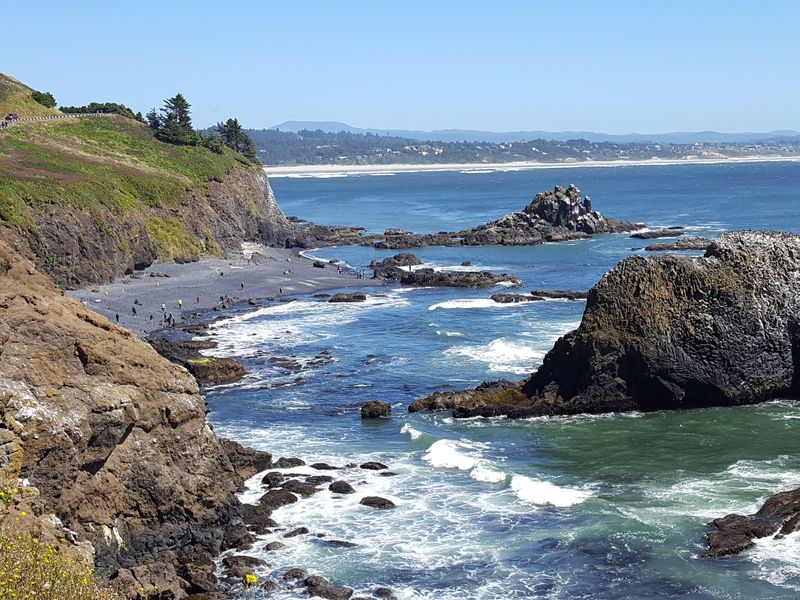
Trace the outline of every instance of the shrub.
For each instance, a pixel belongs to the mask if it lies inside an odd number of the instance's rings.
[[[50,108],[54,108],[56,104],[56,101],[54,97],[51,93],[47,92],[32,91],[31,95],[34,100],[40,104],[46,107]]]
[[[0,528],[0,600],[123,600],[117,594],[102,587],[98,582],[91,568],[79,560],[67,558],[54,546],[44,543],[35,537],[24,533],[12,533]]]

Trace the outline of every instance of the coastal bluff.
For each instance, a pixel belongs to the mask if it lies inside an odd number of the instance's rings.
[[[152,347],[62,293],[36,266],[23,238],[7,235],[0,246],[0,481],[26,481],[20,488],[16,514],[26,529],[48,531],[65,553],[73,550],[95,565],[96,573],[128,597],[138,597],[136,589],[159,590],[159,598],[177,598],[216,590],[213,559],[223,550],[248,540],[236,491],[257,469],[241,467],[243,462],[270,463],[271,457],[218,439],[206,419],[207,406],[192,375],[159,356]]]
[[[740,231],[723,234],[701,257],[671,256],[631,257],[621,262],[590,290],[580,327],[560,338],[544,358],[542,366],[526,380],[499,392],[491,388],[437,400],[436,406],[452,408],[455,417],[506,415],[512,417],[656,410],[751,404],[783,397],[795,397],[800,389],[800,326],[800,236],[777,232]],[[423,399],[415,405],[423,409],[428,404]]]

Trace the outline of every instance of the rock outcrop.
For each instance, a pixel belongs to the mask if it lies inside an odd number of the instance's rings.
[[[730,232],[713,243],[703,257],[672,256],[630,257],[606,274],[590,292],[580,327],[558,340],[539,368],[523,385],[520,391],[477,394],[455,403],[453,412],[456,417],[507,415],[513,417],[673,409],[756,403],[776,398],[796,396],[800,390],[800,370],[795,367],[800,359],[800,236],[773,232]]]
[[[666,242],[651,244],[645,247],[645,251],[674,251],[697,250],[707,250],[712,243],[711,239],[700,237],[690,237],[679,239],[673,242]]]
[[[402,231],[386,231],[382,239],[374,242],[375,248],[398,249],[431,246],[529,245],[583,238],[600,233],[630,232],[641,229],[643,225],[605,217],[592,209],[591,201],[588,196],[582,199],[580,190],[573,184],[566,189],[556,186],[553,191],[538,193],[529,205],[521,211],[470,229],[453,232],[442,232],[431,234],[413,234]]]
[[[794,490],[779,493],[769,498],[755,514],[747,516],[733,514],[711,521],[714,530],[706,533],[708,548],[704,556],[709,557],[719,557],[737,554],[753,546],[755,539],[774,535],[783,536],[800,530],[800,488]]]
[[[410,271],[409,267],[421,265],[422,261],[416,256],[410,253],[401,253],[394,256],[386,258],[381,261],[374,260],[370,263],[369,267],[373,269],[373,278],[378,279],[399,280],[402,276]]]
[[[91,544],[97,572],[125,593],[135,597],[137,588],[159,588],[160,598],[181,598],[188,594],[212,591],[215,586],[213,558],[224,548],[234,546],[246,535],[240,504],[234,494],[243,480],[205,418],[206,404],[192,375],[161,357],[150,346],[60,292],[23,254],[26,243],[9,235],[10,242],[0,241],[0,437],[0,479],[26,478],[38,492],[38,507],[60,520],[78,544]],[[247,453],[235,451],[237,463]]]
[[[247,374],[246,368],[238,361],[232,358],[211,357],[200,354],[200,350],[215,348],[215,342],[198,340],[172,341],[160,335],[148,340],[157,352],[172,362],[180,365],[187,369],[196,379],[202,387],[232,383],[239,380]]]
[[[484,289],[494,287],[500,284],[506,284],[510,287],[521,287],[521,282],[515,275],[507,274],[497,274],[487,271],[439,271],[429,268],[424,268],[404,273],[400,278],[400,283],[404,285],[432,287],[452,287],[476,289]]]

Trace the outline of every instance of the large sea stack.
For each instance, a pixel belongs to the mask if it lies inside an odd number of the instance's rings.
[[[641,410],[645,411],[756,403],[776,398],[795,396],[800,388],[800,372],[795,368],[800,356],[800,236],[773,232],[731,232],[712,243],[703,257],[667,256],[628,258],[603,277],[590,293],[580,327],[558,340],[544,359],[542,366],[512,394],[478,394],[454,407],[455,416],[491,415],[530,416]]]

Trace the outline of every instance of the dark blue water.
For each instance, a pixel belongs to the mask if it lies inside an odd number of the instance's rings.
[[[751,511],[771,493],[800,485],[800,409],[789,401],[744,408],[554,419],[453,421],[447,414],[406,414],[406,403],[431,391],[531,373],[558,337],[579,324],[582,302],[552,301],[506,306],[487,300],[492,291],[385,288],[367,290],[371,299],[359,305],[332,305],[309,298],[263,308],[216,325],[213,332],[223,352],[242,357],[252,374],[240,384],[208,394],[216,431],[279,454],[340,464],[376,459],[389,464],[397,477],[383,477],[355,469],[341,473],[359,492],[342,500],[325,491],[275,513],[278,521],[360,544],[354,549],[331,548],[304,536],[285,540],[287,548],[269,555],[265,576],[297,564],[368,593],[375,585],[389,585],[403,598],[795,598],[800,590],[800,539],[765,540],[739,558],[717,561],[700,560],[706,521],[733,511]],[[481,173],[443,172],[333,178],[276,178],[271,181],[284,212],[322,223],[362,225],[375,232],[394,226],[416,231],[454,230],[481,223],[522,208],[537,191],[574,182],[593,199],[594,208],[608,215],[657,226],[686,225],[688,235],[714,236],[734,228],[799,229],[800,221],[800,165],[789,163],[745,164],[560,169]],[[476,267],[517,274],[528,288],[587,289],[619,261],[645,244],[624,235],[604,235],[590,240],[523,248],[427,248],[414,252],[436,268],[455,268],[467,259]],[[350,246],[316,252],[326,258],[339,258],[358,268],[391,253]],[[393,402],[395,416],[377,424],[361,423],[355,403],[374,399]],[[392,511],[372,511],[357,503],[368,494],[390,497],[399,507]],[[289,371],[270,359],[290,356],[298,366]],[[262,492],[256,484],[244,499],[255,500]],[[268,537],[252,551],[258,555]]]

